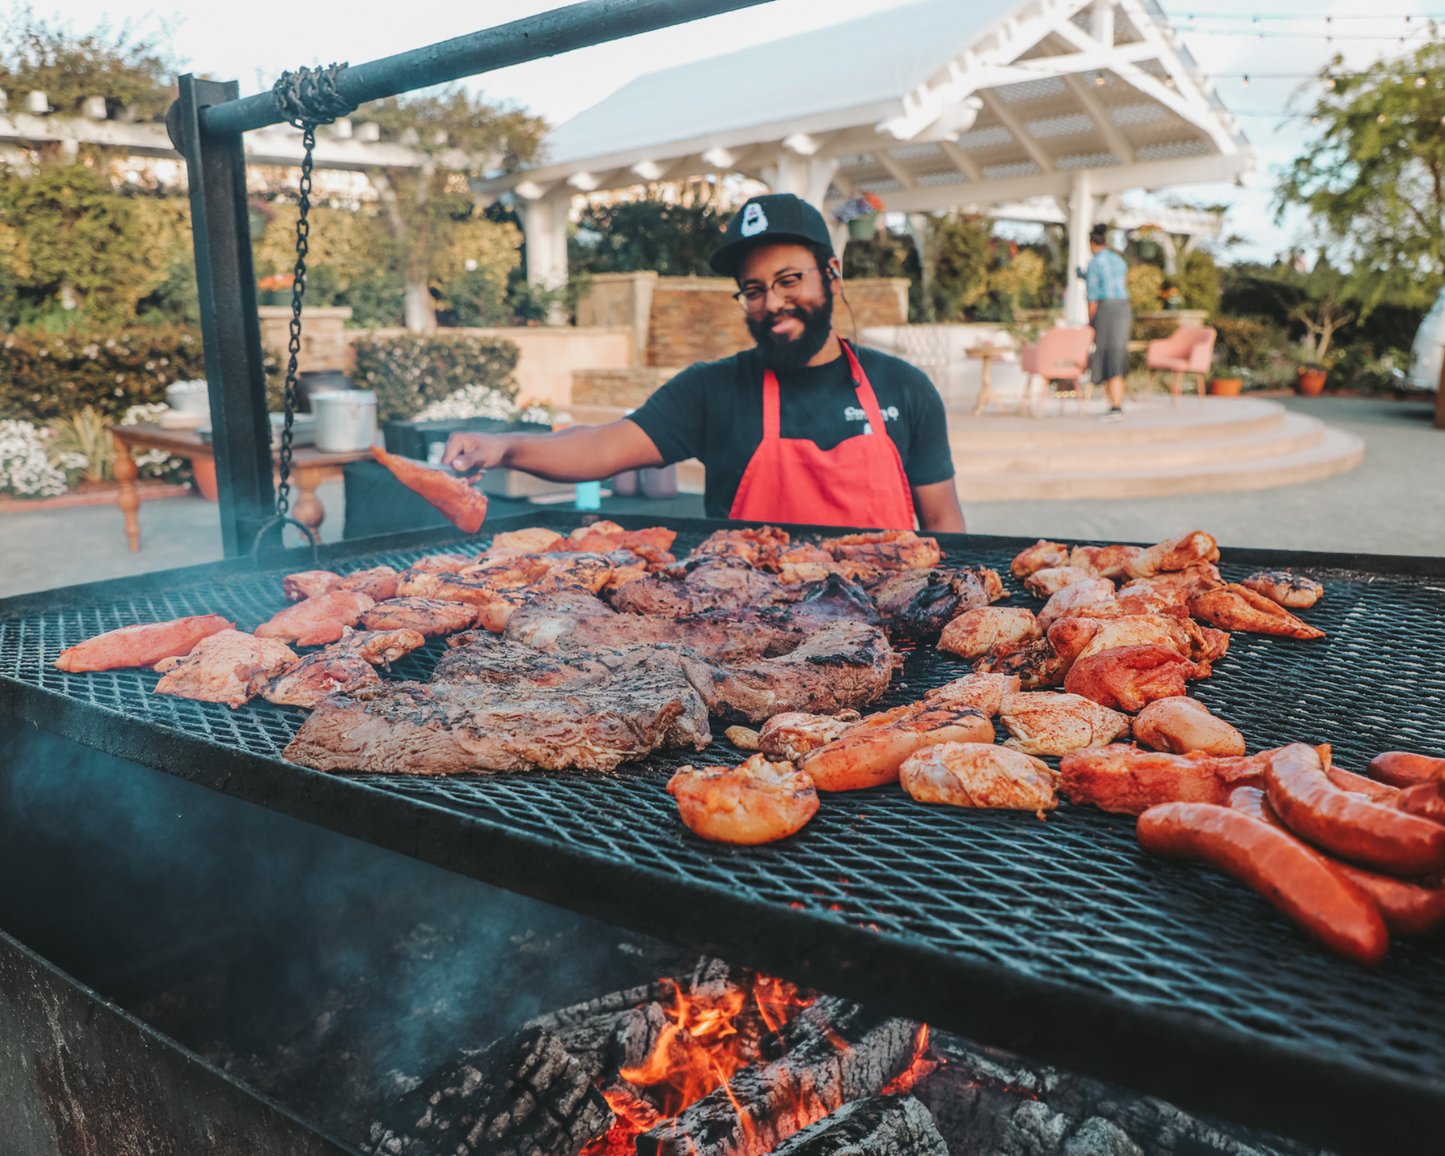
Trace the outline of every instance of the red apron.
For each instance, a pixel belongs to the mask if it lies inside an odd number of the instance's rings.
[[[896,445],[886,432],[882,415],[866,375],[849,345],[840,341],[854,377],[857,399],[867,418],[865,433],[848,438],[826,452],[810,439],[785,439],[780,436],[780,388],[773,370],[765,370],[763,390],[763,437],[743,475],[729,514],[732,519],[888,529],[915,529],[916,523],[911,491]]]

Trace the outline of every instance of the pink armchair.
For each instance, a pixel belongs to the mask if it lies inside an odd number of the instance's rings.
[[[1049,381],[1071,381],[1080,414],[1084,412],[1084,404],[1091,396],[1092,384],[1086,381],[1081,388],[1079,379],[1086,372],[1094,333],[1092,327],[1056,328],[1044,332],[1036,344],[1025,346],[1020,352],[1020,365],[1026,376],[1024,395],[1017,412],[1021,414],[1026,406],[1035,417],[1040,416],[1039,407],[1034,402],[1036,382],[1046,395]],[[1062,414],[1065,394],[1060,391],[1060,414]]]
[[[1205,376],[1210,370],[1217,330],[1208,327],[1196,328],[1182,327],[1166,338],[1149,342],[1147,354],[1147,364],[1151,390],[1158,370],[1173,371],[1174,375],[1171,390],[1174,404],[1179,404],[1182,392],[1183,378],[1186,373],[1193,373],[1196,377],[1198,395],[1202,404],[1205,394]]]

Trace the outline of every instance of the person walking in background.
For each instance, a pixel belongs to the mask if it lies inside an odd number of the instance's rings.
[[[1086,271],[1086,292],[1090,323],[1094,330],[1094,349],[1090,364],[1091,381],[1104,384],[1110,407],[1102,419],[1113,421],[1122,419],[1131,321],[1131,312],[1127,289],[1127,263],[1120,254],[1106,246],[1107,226],[1099,223],[1091,230],[1090,245],[1094,255]]]

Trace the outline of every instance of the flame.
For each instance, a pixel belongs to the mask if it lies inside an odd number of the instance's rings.
[[[611,1130],[582,1149],[581,1156],[635,1156],[635,1138],[729,1081],[740,1068],[753,1061],[760,1030],[777,1031],[812,1000],[785,980],[758,974],[747,987],[728,986],[721,994],[689,992],[669,979],[670,997],[664,1009],[669,1019],[646,1058],[635,1067],[621,1069],[619,1075],[629,1086],[609,1086],[601,1090],[616,1118]],[[752,1123],[742,1107],[733,1100],[744,1129]]]
[[[880,1090],[881,1095],[909,1093],[923,1079],[930,1075],[940,1067],[943,1061],[932,1057],[928,1054],[929,1029],[927,1024],[922,1024],[912,1059],[908,1067]]]

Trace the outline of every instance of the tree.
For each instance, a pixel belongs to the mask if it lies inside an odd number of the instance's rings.
[[[1351,291],[1359,297],[1362,317],[1388,296],[1425,305],[1437,294],[1445,273],[1445,49],[1445,43],[1434,39],[1397,61],[1379,61],[1359,73],[1345,73],[1340,55],[1318,75],[1324,89],[1312,108],[1319,130],[1316,140],[1281,177],[1274,193],[1278,218],[1294,205],[1306,208],[1344,265],[1350,266]]]
[[[486,220],[470,192],[468,181],[485,173],[512,169],[536,156],[545,122],[516,109],[491,106],[460,87],[450,86],[437,91],[387,99],[369,104],[355,114],[355,120],[376,123],[385,135],[422,153],[426,162],[416,168],[378,167],[367,173],[381,200],[391,264],[400,271],[405,287],[405,317],[408,328],[419,331],[435,328],[434,293],[463,270],[472,250],[492,246],[498,226]]]
[[[688,185],[677,199],[666,199],[655,186],[642,199],[589,204],[582,212],[569,246],[569,268],[576,274],[653,271],[662,276],[713,276],[708,259],[721,243],[728,215],[718,211],[709,186]]]
[[[0,31],[0,88],[7,92],[13,107],[29,91],[44,91],[53,109],[75,115],[86,97],[105,97],[109,117],[128,116],[143,120],[163,119],[172,97],[172,80],[181,66],[169,48],[165,25],[149,33],[127,22],[117,33],[104,23],[91,33],[77,34],[68,25],[36,17],[32,9],[26,5],[11,12]]]

